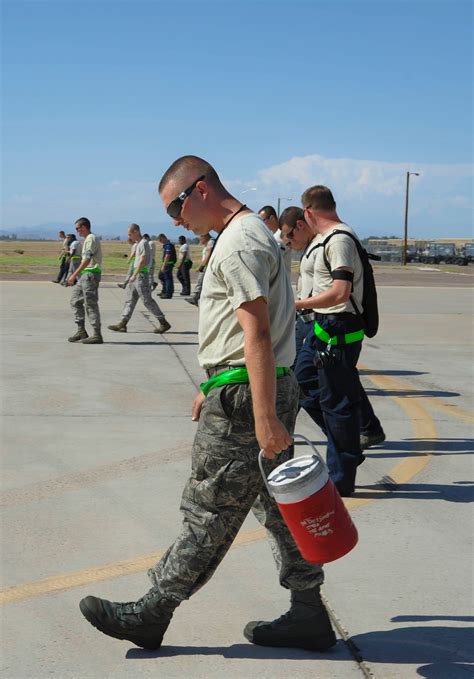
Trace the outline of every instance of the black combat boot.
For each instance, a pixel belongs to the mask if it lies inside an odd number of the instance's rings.
[[[118,639],[127,640],[140,647],[151,650],[156,650],[161,646],[162,640],[173,615],[174,606],[151,591],[136,602],[120,603],[113,602],[92,596],[88,596],[80,601],[80,609],[85,618],[96,628],[104,634]]]
[[[78,342],[88,338],[88,334],[86,330],[84,325],[78,325],[78,328],[75,334],[68,338],[69,343],[70,342]]]
[[[319,586],[312,589],[299,592],[291,591],[291,605],[290,610],[279,618],[271,622],[255,621],[249,622],[244,629],[244,636],[252,643],[265,646],[280,647],[293,647],[316,651],[323,651],[335,645],[337,641],[327,612],[320,596]]]

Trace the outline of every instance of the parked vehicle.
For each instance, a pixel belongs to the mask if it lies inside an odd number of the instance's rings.
[[[466,264],[470,262],[474,262],[474,243],[465,243],[462,249],[462,254],[465,260],[466,260]]]

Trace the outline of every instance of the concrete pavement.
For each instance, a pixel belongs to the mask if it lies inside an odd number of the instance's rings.
[[[75,330],[68,304],[70,291],[48,282],[2,282],[2,479],[2,677],[127,677],[140,673],[171,677],[315,677],[338,679],[373,676],[377,679],[415,677],[453,679],[472,676],[472,513],[468,513],[472,496],[472,291],[468,288],[379,288],[382,326],[376,338],[365,342],[362,358],[364,384],[388,435],[385,446],[371,450],[359,471],[357,493],[347,501],[361,538],[353,553],[327,567],[324,592],[341,640],[329,653],[314,655],[300,650],[255,648],[242,637],[242,628],[249,619],[271,619],[287,609],[288,596],[278,585],[270,550],[256,521],[249,516],[232,549],[209,584],[178,610],[160,651],[152,654],[99,634],[82,617],[76,604],[87,592],[124,602],[137,598],[149,588],[145,570],[166,549],[180,528],[179,499],[189,468],[189,453],[196,425],[190,421],[190,403],[203,376],[196,359],[198,310],[178,298],[160,302],[173,327],[165,336],[154,335],[148,314],[139,304],[126,335],[104,330],[104,346],[72,345],[65,340]],[[100,288],[104,327],[120,318],[123,292],[110,282]],[[324,452],[324,440],[304,413],[299,415],[297,431],[311,437]]]

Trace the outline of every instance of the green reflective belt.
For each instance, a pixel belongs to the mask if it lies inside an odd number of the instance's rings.
[[[249,378],[247,368],[243,367],[235,367],[218,374],[212,377],[206,382],[200,384],[200,389],[206,397],[210,391],[215,388],[228,384],[232,384],[249,383]],[[276,377],[286,376],[289,372],[289,368],[281,367],[276,367]]]
[[[350,344],[355,342],[362,341],[364,337],[364,331],[363,329],[345,334],[341,336],[338,336],[331,337],[319,324],[316,320],[314,327],[314,332],[317,337],[321,340],[327,344],[338,345],[338,339],[342,337],[344,341],[341,344],[342,346],[346,344]]]
[[[81,259],[81,256],[73,256],[75,255],[71,256],[71,259]]]
[[[94,273],[101,273],[101,269],[99,267],[96,267],[92,268],[85,268],[81,273],[91,272]]]
[[[139,273],[149,273],[149,271],[148,267],[142,267],[144,268],[140,269]],[[134,267],[133,272],[134,273],[138,272],[137,271]]]

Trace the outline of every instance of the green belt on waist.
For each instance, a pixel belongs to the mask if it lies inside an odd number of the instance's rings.
[[[88,272],[97,273],[101,273],[101,269],[98,267],[94,267],[92,268],[86,268],[80,273],[90,273]]]
[[[79,256],[75,256],[73,255],[72,254],[71,259],[81,259],[81,256],[77,255]]]
[[[143,267],[143,268],[139,270],[139,273],[149,273],[149,268],[147,267]],[[137,271],[138,270],[134,268],[133,271],[133,273],[136,273]]]
[[[247,368],[238,366],[240,367],[230,368],[212,377],[206,382],[200,384],[200,389],[206,397],[210,391],[215,388],[228,384],[232,384],[249,383],[249,378]],[[276,377],[286,376],[289,372],[289,368],[281,367],[276,367]]]
[[[355,342],[362,341],[364,337],[364,330],[362,329],[352,332],[341,335],[331,337],[319,324],[316,320],[314,327],[314,332],[317,337],[321,340],[327,344],[336,345],[342,345],[350,344]]]

